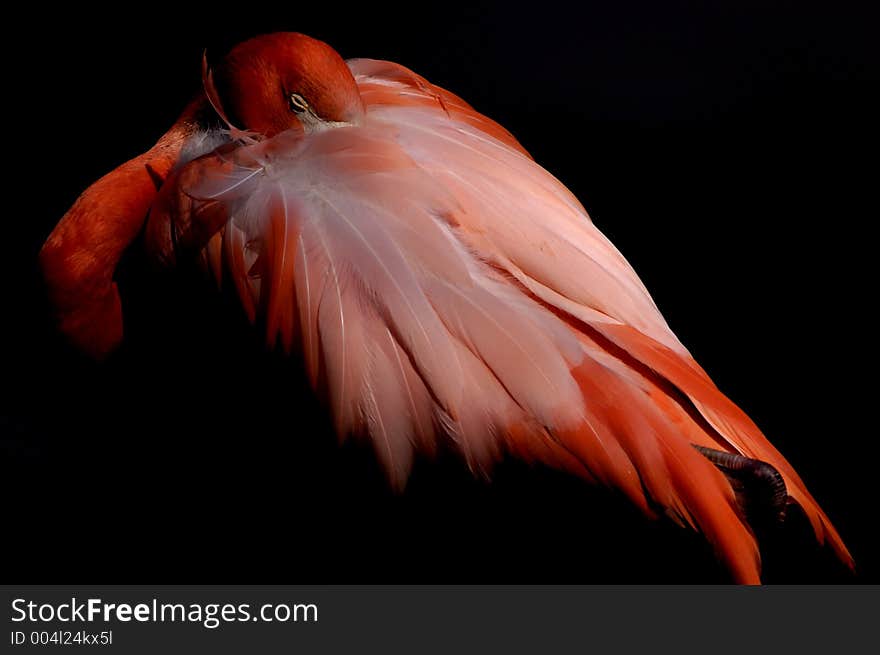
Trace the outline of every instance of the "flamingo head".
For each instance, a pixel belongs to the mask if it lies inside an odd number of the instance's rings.
[[[241,43],[231,50],[215,71],[205,69],[205,89],[214,107],[228,123],[271,137],[286,130],[295,129],[310,132],[358,122],[364,113],[364,106],[354,78],[341,56],[327,44],[299,33],[276,33],[257,37]]]

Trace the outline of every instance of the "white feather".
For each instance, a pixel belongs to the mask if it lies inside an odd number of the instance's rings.
[[[298,319],[299,343],[312,384],[326,393],[340,433],[369,433],[392,481],[399,487],[408,476],[415,446],[430,450],[442,435],[452,439],[474,470],[486,471],[502,449],[501,436],[511,424],[533,424],[547,438],[590,419],[572,372],[586,354],[570,328],[547,305],[558,307],[585,321],[628,322],[665,343],[681,348],[626,261],[594,227],[582,207],[560,183],[521,152],[477,127],[489,121],[457,119],[433,103],[430,107],[372,106],[362,124],[303,134],[289,133],[238,148],[226,157],[224,172],[207,178],[190,194],[224,202],[234,227],[263,257],[294,258],[294,282],[286,298],[271,299],[269,305],[291,307]],[[264,246],[273,209],[280,206],[291,241],[275,255]],[[377,80],[383,87],[406,86],[388,78]],[[276,274],[285,264],[279,260],[270,267]],[[269,282],[259,281],[264,294]]]

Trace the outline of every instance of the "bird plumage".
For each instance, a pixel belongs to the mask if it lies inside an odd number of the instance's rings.
[[[616,248],[597,229],[576,197],[537,163],[507,131],[457,97],[397,64],[355,59],[347,63],[365,112],[327,129],[289,129],[242,139],[239,132],[189,136],[187,160],[180,160],[156,198],[145,231],[147,247],[156,259],[168,263],[198,253],[214,276],[232,281],[248,316],[264,330],[268,344],[299,353],[315,390],[325,399],[340,435],[369,438],[394,487],[403,488],[415,456],[436,449],[441,441],[452,443],[475,473],[488,475],[497,458],[510,454],[560,468],[621,491],[650,516],[663,514],[703,532],[738,582],[758,583],[760,566],[755,538],[725,476],[692,445],[734,452],[765,461],[780,470],[792,497],[804,508],[820,541],[828,541],[844,561],[851,562],[844,544],[792,468],[745,415],[719,391],[671,331],[641,281]]]

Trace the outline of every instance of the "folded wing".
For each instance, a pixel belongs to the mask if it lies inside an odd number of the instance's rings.
[[[474,471],[485,473],[504,452],[547,463],[618,489],[649,514],[663,513],[704,532],[739,581],[757,582],[759,567],[757,549],[727,480],[690,445],[696,444],[762,459],[780,470],[793,497],[804,507],[820,540],[828,538],[841,557],[850,561],[842,542],[797,475],[748,418],[717,389],[670,330],[647,291],[623,257],[592,223],[581,205],[559,181],[533,161],[508,132],[457,98],[397,64],[357,59],[349,63],[368,110],[364,123],[307,135],[284,133],[274,138],[213,151],[182,168],[159,201],[149,228],[163,252],[173,251],[177,240],[200,249],[214,271],[231,277],[251,318],[260,322],[270,343],[299,351],[315,388],[327,400],[340,434],[369,436],[393,484],[403,486],[417,451],[431,452],[442,439],[454,443]]]

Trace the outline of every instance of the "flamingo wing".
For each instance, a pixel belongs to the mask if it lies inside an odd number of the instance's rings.
[[[260,320],[269,342],[300,351],[314,388],[327,400],[339,434],[368,436],[393,485],[403,486],[417,452],[431,452],[441,440],[451,440],[473,471],[488,474],[494,461],[506,453],[558,467],[621,491],[649,515],[663,514],[703,532],[739,582],[759,582],[759,558],[755,540],[726,477],[692,446],[697,445],[761,459],[779,469],[793,498],[805,509],[820,541],[828,540],[843,560],[851,562],[842,541],[792,468],[745,415],[719,391],[671,331],[638,277],[569,191],[530,157],[508,132],[458,98],[397,64],[370,60],[349,61],[368,111],[363,123],[305,135],[291,133],[213,151],[183,167],[167,185],[150,221],[158,252],[169,252],[175,232],[199,247],[218,273],[223,262],[251,318]]]

